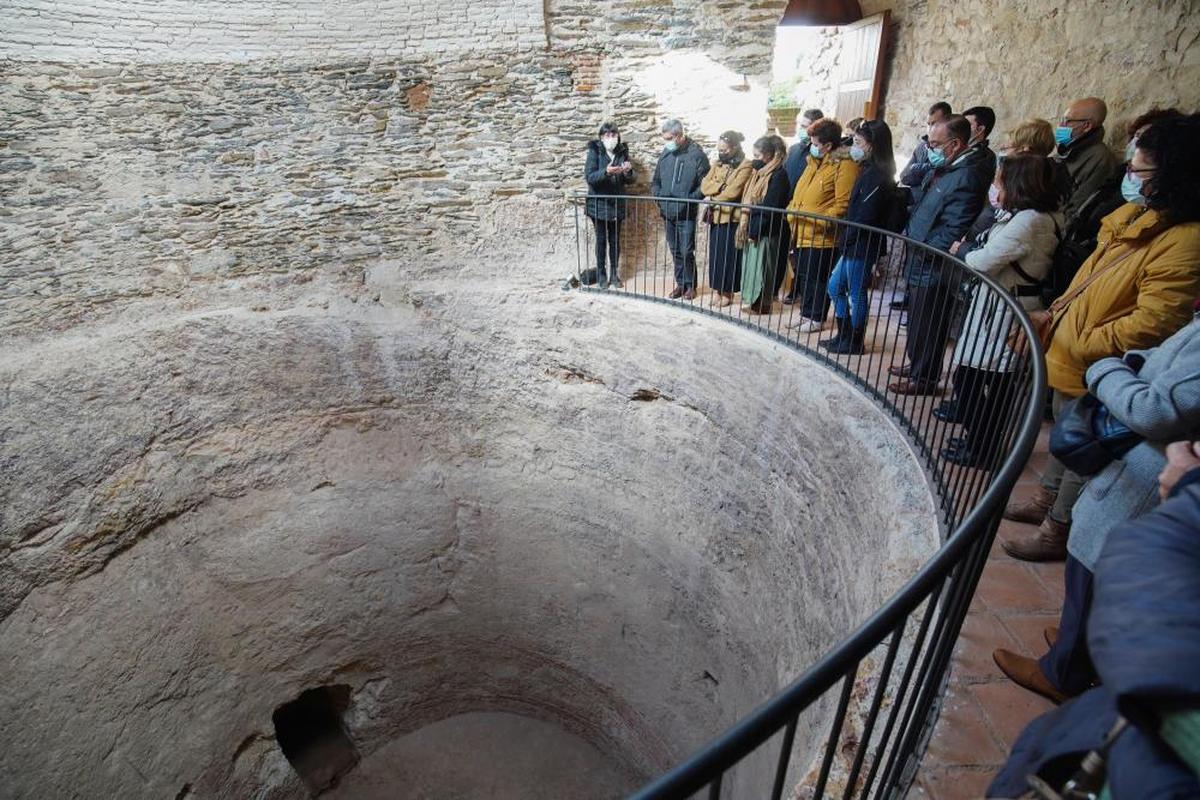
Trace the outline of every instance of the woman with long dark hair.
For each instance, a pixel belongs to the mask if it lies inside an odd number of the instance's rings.
[[[1085,372],[1096,361],[1157,345],[1189,321],[1200,289],[1200,151],[1195,144],[1200,138],[1200,113],[1160,120],[1139,134],[1122,186],[1125,203],[1102,220],[1096,251],[1082,264],[1066,291],[1049,309],[1053,332],[1045,357],[1049,384],[1053,390],[1052,407],[1057,415],[1064,403],[1086,393]],[[1052,457],[1045,470],[1040,491],[1026,502],[1009,505],[1005,518],[1042,525],[1030,537],[1005,541],[1004,548],[1012,557],[1036,561],[1065,559],[1073,508],[1083,480]]]
[[[837,334],[818,343],[833,354],[860,354],[864,352],[868,310],[867,277],[870,269],[884,252],[886,245],[884,236],[849,225],[842,228],[838,244],[841,256],[828,282],[827,290],[834,303]],[[849,156],[859,164],[859,172],[851,192],[847,218],[849,222],[882,228],[891,210],[894,194],[896,169],[890,128],[881,120],[869,120],[862,123],[854,134]]]
[[[597,286],[622,287],[619,275],[620,226],[626,215],[625,186],[634,181],[633,166],[629,159],[627,146],[621,141],[619,129],[615,123],[606,122],[601,126],[598,138],[589,142],[585,172],[585,179],[588,185],[588,196],[585,208],[586,215],[593,220],[595,231]],[[609,268],[606,272],[606,255]]]

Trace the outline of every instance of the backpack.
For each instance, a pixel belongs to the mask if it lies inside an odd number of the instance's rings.
[[[1046,277],[1041,283],[1041,298],[1045,307],[1064,294],[1081,266],[1096,249],[1101,220],[1124,202],[1118,182],[1111,181],[1092,194],[1083,202],[1072,217],[1067,220],[1052,259],[1051,267]]]
[[[891,199],[887,212],[884,218],[882,227],[894,233],[901,233],[907,225],[909,216],[909,206],[911,202],[911,189],[897,184],[890,189]]]
[[[590,286],[595,285],[598,281],[598,271],[594,268],[586,268],[580,274],[579,279],[582,284],[586,286]]]

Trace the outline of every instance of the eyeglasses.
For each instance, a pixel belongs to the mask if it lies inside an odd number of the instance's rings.
[[[1066,126],[1072,123],[1078,123],[1088,122],[1092,121],[1088,118],[1079,118],[1061,117],[1058,124]]]
[[[1132,167],[1132,163],[1126,164],[1125,173],[1130,174],[1153,173],[1158,171],[1158,168],[1153,167],[1151,168],[1144,168],[1136,169]]]

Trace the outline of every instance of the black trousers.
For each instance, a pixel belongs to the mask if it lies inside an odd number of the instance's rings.
[[[961,365],[956,368],[953,381],[957,397],[958,415],[965,430],[968,449],[981,456],[992,456],[998,453],[1007,422],[1015,411],[1016,397],[1015,375],[1010,372],[978,369],[970,366]]]
[[[799,298],[801,315],[806,318],[822,321],[826,318],[831,302],[827,292],[827,285],[836,263],[838,254],[836,248],[799,248],[794,251],[795,265],[795,282],[789,294],[790,299],[795,301]]]
[[[593,219],[595,230],[595,244],[597,277],[601,281],[605,281],[607,277],[605,262],[606,254],[612,277],[619,278],[620,220],[609,220]]]
[[[909,379],[925,385],[935,385],[940,378],[944,354],[957,297],[957,286],[935,279],[931,285],[925,286],[910,285],[908,291],[909,304],[907,337],[905,346],[911,369]]]

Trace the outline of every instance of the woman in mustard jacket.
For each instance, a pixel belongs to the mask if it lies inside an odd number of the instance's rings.
[[[713,206],[704,215],[709,224],[709,243],[708,252],[710,287],[720,296],[719,306],[729,306],[741,282],[741,254],[736,246],[735,239],[739,210],[731,207]],[[710,168],[701,182],[701,191],[707,200],[717,203],[738,203],[754,170],[752,163],[746,158],[741,145],[744,137],[736,131],[727,131],[719,137],[717,150],[718,160]]]
[[[1085,377],[1088,367],[1102,359],[1156,346],[1189,322],[1200,288],[1200,152],[1194,145],[1200,138],[1200,113],[1155,123],[1140,136],[1121,189],[1127,203],[1102,220],[1097,249],[1082,265],[1064,295],[1051,308],[1054,329],[1046,355],[1048,381],[1053,391],[1053,408],[1056,416],[1064,403],[1087,392]],[[1004,515],[1010,519],[1041,525],[1031,537],[1004,542],[1005,551],[1022,560],[1063,560],[1072,511],[1083,480],[1051,456],[1038,493],[1025,503],[1009,505]]]
[[[849,149],[841,146],[842,126],[834,120],[822,119],[810,128],[810,150],[804,172],[797,184],[788,210],[834,217],[844,217],[849,207],[851,193],[859,172],[858,164],[849,156]],[[794,283],[783,303],[788,304],[800,302],[800,320],[791,326],[803,333],[821,330],[831,304],[825,288],[836,263],[836,245],[838,230],[828,222],[791,215],[789,219],[794,250]]]

